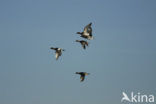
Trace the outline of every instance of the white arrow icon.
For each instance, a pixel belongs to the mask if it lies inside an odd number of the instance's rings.
[[[122,97],[121,102],[125,100],[131,102],[126,93],[125,92],[121,93],[123,94],[123,99]]]

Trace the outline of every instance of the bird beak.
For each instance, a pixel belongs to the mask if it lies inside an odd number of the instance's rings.
[[[79,42],[79,40],[75,40],[75,42]]]

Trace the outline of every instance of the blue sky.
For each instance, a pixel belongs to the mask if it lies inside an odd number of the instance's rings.
[[[57,0],[0,0],[0,45],[1,49],[0,60],[0,104],[96,104],[121,104],[122,91],[129,92],[134,91],[135,93],[139,92],[143,94],[154,94],[156,97],[156,85],[155,81],[156,65],[156,0],[82,0],[84,1],[76,0],[61,1]],[[92,21],[92,24],[94,40],[89,41],[89,47],[84,51],[79,43],[73,42],[77,39],[82,39],[75,33],[83,30],[83,27]],[[54,51],[50,50],[50,46],[63,48],[66,50],[59,59],[58,61],[55,60]],[[82,84],[80,82],[79,76],[73,74],[78,71],[83,71],[91,73]]]

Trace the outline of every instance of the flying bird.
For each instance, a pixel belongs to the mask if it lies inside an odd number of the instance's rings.
[[[77,32],[78,35],[79,33],[81,38],[82,37],[86,39],[91,40],[93,39],[92,32],[92,26],[91,28],[92,23],[89,23],[86,27],[85,25],[83,32]]]
[[[77,72],[74,74],[79,74],[80,76],[81,82],[84,81],[86,75],[89,75],[91,73],[81,72]]]
[[[83,40],[77,40],[75,41],[81,43],[81,44],[84,50],[85,48],[86,50],[86,46],[88,46],[88,42]]]
[[[60,55],[61,56],[62,55],[62,51],[66,51],[65,50],[61,48],[56,48],[52,47],[49,49],[55,50],[55,57],[57,61]]]

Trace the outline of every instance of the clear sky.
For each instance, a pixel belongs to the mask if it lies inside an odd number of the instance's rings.
[[[129,93],[132,92],[144,94],[153,94],[156,96],[156,39],[156,0],[0,0],[0,104],[121,104],[122,91]],[[92,24],[94,40],[89,41],[89,47],[84,51],[79,43],[73,42],[77,39],[82,39],[75,33],[83,30],[83,27],[92,21]],[[51,46],[64,48],[66,50],[59,59],[58,61],[55,60],[54,51],[49,49]],[[84,82],[80,83],[79,75],[73,74],[78,71],[83,71],[91,73],[89,76],[87,76]]]

